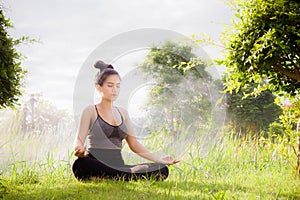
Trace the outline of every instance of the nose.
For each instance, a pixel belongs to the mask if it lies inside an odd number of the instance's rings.
[[[112,90],[114,92],[118,92],[119,90],[119,88],[117,87],[113,87]]]

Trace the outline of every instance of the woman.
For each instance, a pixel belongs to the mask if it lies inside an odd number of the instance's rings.
[[[171,165],[180,162],[169,156],[158,158],[137,141],[136,137],[132,131],[131,124],[127,111],[122,108],[116,107],[112,104],[118,96],[120,89],[120,77],[117,71],[112,66],[101,61],[97,61],[93,67],[100,69],[96,76],[95,83],[96,90],[101,94],[102,98],[100,103],[86,107],[83,111],[78,132],[75,141],[75,154],[78,158],[75,161],[72,167],[73,172],[76,178],[80,180],[86,180],[93,177],[98,178],[110,178],[126,180],[132,180],[148,178],[153,178],[157,180],[163,180],[167,178],[169,173],[167,165]],[[154,162],[136,165],[126,165],[121,154],[122,142],[124,138],[128,145],[133,152],[148,160]],[[87,148],[84,144],[87,143]]]

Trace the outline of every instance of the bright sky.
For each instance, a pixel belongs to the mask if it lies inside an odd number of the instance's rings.
[[[41,41],[41,43],[20,46],[20,50],[27,58],[22,65],[29,71],[26,81],[26,91],[25,100],[32,93],[43,93],[44,97],[58,107],[66,109],[72,112],[73,100],[73,95],[76,78],[81,67],[87,58],[97,47],[113,37],[126,32],[144,28],[166,29],[180,33],[189,37],[191,34],[204,33],[217,40],[224,29],[223,23],[229,24],[233,14],[223,1],[211,0],[178,0],[174,1],[170,0],[130,0],[126,1],[116,0],[107,1],[101,0],[26,0],[4,0],[5,15],[11,19],[14,25],[14,29],[10,30],[11,35],[15,38],[26,35]],[[125,62],[127,67],[141,61],[145,52],[133,52],[125,56],[121,57],[114,63],[118,66]],[[221,55],[217,50],[207,46],[204,50],[213,58]],[[124,69],[121,73],[127,73]]]

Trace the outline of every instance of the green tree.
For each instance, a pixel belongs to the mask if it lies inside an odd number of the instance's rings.
[[[13,111],[10,109],[3,110],[0,116],[2,119],[0,125],[0,132],[10,137],[19,136],[26,138],[33,136],[46,135],[60,135],[67,134],[72,135],[75,131],[75,126],[71,115],[64,110],[59,109],[43,98],[42,94],[32,94],[30,99],[22,104],[21,106],[16,107]]]
[[[209,90],[210,86],[209,82],[212,82],[212,78],[205,70],[206,65],[194,54],[192,46],[169,41],[160,46],[152,47],[143,62],[138,67],[155,81],[155,86],[150,89],[147,108],[155,108],[165,113],[167,123],[167,127],[174,136],[180,134],[181,130],[192,124],[197,122],[197,125],[204,125],[208,123],[210,117],[212,104],[211,104],[210,99],[211,95]]]
[[[257,90],[258,91],[268,88],[273,91],[280,92],[284,91],[293,96],[299,93],[300,83],[300,64],[299,60],[300,56],[300,2],[296,0],[235,0],[230,2],[232,3],[236,17],[233,23],[225,33],[224,44],[225,46],[224,57],[220,63],[226,66],[228,77],[226,81],[227,90],[231,91],[247,85],[253,81],[257,83],[262,83],[264,79],[268,83]]]
[[[250,133],[255,134],[259,134],[261,130],[266,132],[270,124],[278,119],[282,111],[281,107],[275,104],[275,100],[276,96],[272,94],[272,92],[268,90],[263,91],[257,96],[250,96],[244,99],[244,93],[251,93],[256,88],[257,84],[252,83],[249,87],[243,88],[237,92],[227,93],[227,103],[228,123],[232,124],[234,129],[239,133],[243,135]]]
[[[21,66],[22,55],[18,53],[15,47],[19,44],[27,40],[27,37],[22,37],[19,39],[13,39],[8,33],[8,29],[12,28],[12,24],[9,19],[5,17],[2,10],[0,4],[0,65],[0,109],[8,107],[14,107],[22,93],[22,87],[24,76],[26,72]]]

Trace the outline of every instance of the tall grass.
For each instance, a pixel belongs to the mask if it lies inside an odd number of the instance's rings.
[[[71,160],[75,157],[69,152],[67,159],[58,159],[54,152],[46,153],[41,161],[29,162],[25,160],[8,162],[1,170],[0,187],[0,196],[4,199],[300,199],[300,181],[298,176],[293,170],[296,163],[296,158],[291,151],[291,147],[287,145],[283,137],[275,143],[263,138],[246,138],[242,140],[228,136],[224,136],[217,138],[210,150],[204,155],[201,146],[201,141],[196,142],[192,145],[188,147],[179,164],[170,167],[170,177],[164,182],[147,181],[127,182],[108,180],[94,180],[85,183],[79,182],[74,178],[71,172],[70,165]]]
[[[290,144],[296,142],[285,136],[279,136],[272,140],[261,137],[236,138],[231,133],[224,133],[215,137],[207,137],[199,129],[196,136],[179,138],[176,142],[165,134],[154,135],[150,138],[141,142],[159,155],[169,153],[182,161],[178,164],[170,167],[170,177],[164,182],[147,181],[125,182],[113,180],[94,180],[87,182],[80,182],[75,179],[71,171],[71,163],[75,158],[72,152],[72,143],[74,138],[75,130],[65,130],[54,131],[50,134],[29,134],[22,136],[18,133],[19,127],[10,126],[10,128],[5,127],[1,129],[0,152],[0,198],[5,199],[300,199],[300,183],[299,176],[294,171],[297,159]],[[129,163],[137,163],[141,161],[138,157],[129,152],[129,147],[125,146],[123,150],[125,160]]]

